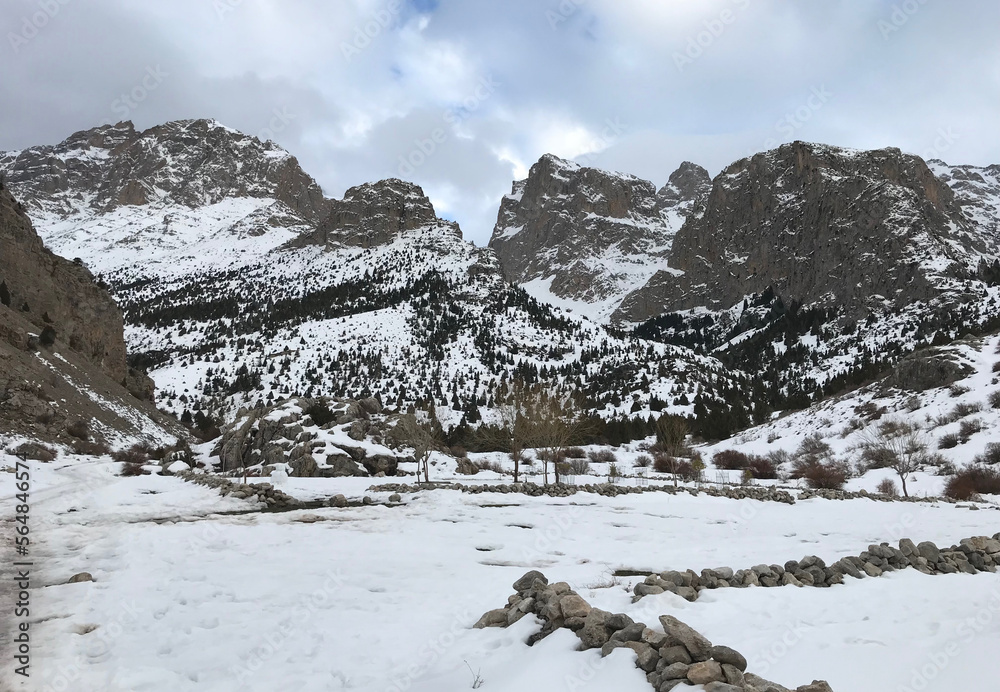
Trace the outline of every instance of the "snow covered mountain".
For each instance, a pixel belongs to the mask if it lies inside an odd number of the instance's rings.
[[[996,232],[981,222],[989,217],[982,207],[960,206],[955,191],[918,157],[890,149],[864,152],[797,142],[734,163],[715,179],[705,205],[680,228],[669,254],[668,266],[625,300],[615,318],[636,322],[667,312],[698,307],[726,310],[749,295],[771,289],[787,303],[822,304],[843,309],[853,317],[887,309],[897,309],[947,293],[961,294],[964,281],[975,278],[981,262],[991,263],[997,259]],[[970,197],[981,191],[969,188]]]
[[[528,179],[515,182],[511,193],[502,199],[495,229],[489,245],[499,256],[507,279],[524,287],[532,295],[541,300],[565,306],[602,320],[616,310],[624,296],[645,284],[665,260],[674,237],[698,197],[710,189],[710,178],[704,168],[685,162],[659,192],[651,182],[633,176],[586,167],[546,154],[530,170]]]
[[[188,271],[196,264],[204,267],[236,262],[244,255],[259,255],[312,228],[328,213],[328,203],[316,182],[302,171],[294,157],[270,142],[264,143],[209,120],[174,121],[138,133],[130,121],[76,133],[59,144],[0,154],[0,170],[25,206],[51,248],[63,256],[81,259],[98,272],[138,265],[158,267],[157,271]]]
[[[75,134],[62,144],[0,155],[0,171],[25,203],[42,236],[61,254],[80,258],[99,274],[123,308],[132,364],[149,369],[160,390],[159,404],[178,414],[200,411],[229,416],[241,407],[297,395],[376,396],[398,409],[433,402],[446,425],[485,420],[513,380],[539,382],[575,394],[584,408],[607,419],[641,419],[669,410],[693,416],[695,430],[716,438],[768,419],[773,411],[803,408],[832,394],[881,376],[912,351],[1000,326],[1000,263],[997,250],[1000,198],[997,168],[950,167],[889,149],[867,153],[799,142],[734,163],[712,182],[702,167],[684,163],[660,191],[649,182],[544,156],[501,202],[496,231],[487,249],[464,240],[457,224],[440,219],[420,187],[395,179],[360,185],[329,201],[289,153],[209,121],[182,121],[137,133],[129,122]]]
[[[82,258],[105,281],[124,310],[133,362],[149,369],[160,390],[159,404],[179,415],[199,411],[228,416],[240,407],[295,395],[378,396],[390,406],[435,403],[443,423],[478,422],[513,379],[549,384],[575,393],[588,410],[610,417],[669,409],[690,413],[699,394],[714,399],[737,382],[718,362],[684,347],[638,340],[538,301],[505,281],[496,253],[463,240],[458,224],[440,219],[420,187],[396,179],[352,187],[342,200],[323,200],[289,154],[211,122],[170,123],[139,134],[128,124],[76,134],[60,145],[2,155],[0,166],[13,188],[29,201],[40,231],[63,253]]]

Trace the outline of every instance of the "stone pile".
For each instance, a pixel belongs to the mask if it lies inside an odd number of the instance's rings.
[[[223,477],[209,474],[201,474],[188,471],[177,473],[176,476],[186,481],[213,488],[217,488],[222,496],[229,496],[239,499],[261,502],[274,509],[295,508],[302,504],[299,500],[286,494],[267,483],[257,484],[245,484],[232,481]]]
[[[648,681],[657,692],[666,692],[682,687],[703,685],[706,692],[791,692],[787,688],[747,672],[747,659],[730,647],[713,645],[708,639],[684,623],[669,615],[660,616],[661,632],[631,618],[625,614],[613,614],[593,607],[563,582],[551,584],[541,572],[530,571],[514,583],[515,594],[510,597],[506,607],[487,612],[476,624],[475,628],[508,627],[531,613],[543,622],[541,630],[530,637],[528,643],[532,645],[562,627],[577,633],[581,650],[600,649],[603,657],[620,648],[627,648],[636,653],[636,664],[646,675]],[[795,692],[833,692],[827,683],[815,680],[811,685],[800,686]]]
[[[378,442],[387,434],[388,427],[381,403],[375,398],[352,400],[299,398],[292,401],[296,407],[287,407],[290,402],[284,401],[264,409],[252,411],[242,408],[237,415],[237,423],[222,428],[222,436],[211,454],[219,458],[222,471],[231,471],[244,467],[260,467],[264,475],[270,474],[276,465],[288,464],[294,477],[398,476],[398,463],[413,461],[412,457],[403,458],[385,454],[373,454],[367,446],[336,445],[337,451],[325,455],[323,466],[316,458],[326,446],[316,431],[342,427],[350,439],[361,442],[371,438]],[[321,404],[329,409],[332,419],[319,426],[306,412]],[[280,409],[284,409],[281,416],[272,415]]]
[[[562,484],[540,485],[528,482],[520,483],[487,485],[443,484],[426,485],[390,484],[371,486],[369,491],[377,491],[403,493],[413,493],[434,489],[455,490],[472,494],[490,493],[513,494],[522,494],[530,496],[568,497],[580,493],[591,493],[609,497],[650,492],[661,492],[674,495],[681,493],[687,493],[693,496],[703,494],[714,497],[721,497],[740,500],[747,499],[795,504],[795,499],[789,492],[770,487],[756,486],[705,486],[701,488],[685,487],[675,487],[671,485],[626,486],[609,483],[603,484],[568,485]]]
[[[760,565],[736,571],[729,567],[702,570],[700,574],[693,571],[668,571],[648,576],[633,588],[634,602],[648,595],[655,595],[670,591],[690,601],[695,601],[702,590],[732,587],[739,588],[750,587],[804,586],[827,587],[844,583],[847,576],[857,579],[880,576],[887,572],[912,568],[929,575],[939,574],[995,572],[1000,564],[1000,532],[992,537],[975,537],[963,539],[959,544],[943,550],[931,542],[914,543],[911,539],[900,539],[898,549],[886,543],[872,545],[858,556],[848,556],[828,565],[818,556],[808,556],[798,561],[789,561],[782,565]]]

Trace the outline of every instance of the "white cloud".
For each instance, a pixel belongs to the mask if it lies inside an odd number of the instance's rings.
[[[933,149],[942,127],[960,134],[943,154],[950,162],[1000,163],[995,121],[1000,94],[1000,45],[994,40],[1000,6],[989,0],[926,3],[901,22],[888,1],[842,0],[820,3],[789,3],[782,0],[568,0],[509,0],[401,0],[325,1],[220,0],[232,9],[219,16],[215,1],[90,0],[66,5],[38,35],[6,56],[0,90],[0,150],[53,142],[112,117],[114,100],[154,65],[170,75],[131,115],[140,128],[174,118],[212,117],[252,134],[266,131],[276,109],[295,115],[275,136],[333,196],[360,182],[399,175],[402,166],[438,129],[442,139],[409,175],[480,244],[488,240],[500,198],[546,152],[644,176],[661,185],[682,160],[692,160],[715,172],[748,152],[795,137],[857,147],[895,146],[921,154]],[[9,0],[0,11],[0,36],[19,29],[36,0]],[[817,87],[834,95],[790,129],[786,116],[802,111]],[[694,40],[698,55],[679,69],[674,57]],[[887,36],[879,22],[898,22]]]

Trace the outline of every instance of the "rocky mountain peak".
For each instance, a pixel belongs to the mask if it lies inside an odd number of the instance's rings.
[[[686,201],[691,201],[704,196],[710,191],[712,183],[711,177],[706,169],[696,164],[685,161],[670,176],[666,185],[659,191],[657,196],[663,207],[677,204]]]
[[[272,142],[262,142],[211,120],[182,120],[162,124],[139,133],[129,121],[75,133],[59,144],[0,154],[0,172],[4,172],[12,188],[41,212],[64,218],[83,213],[106,213],[127,205],[182,205],[194,209],[234,198],[275,198],[306,220],[318,221],[326,215],[328,206],[317,183],[303,172],[295,158]]]
[[[319,226],[316,232],[292,242],[292,247],[313,244],[335,247],[354,247],[371,248],[386,244],[403,234],[423,228],[444,228],[457,238],[461,240],[461,232],[457,224],[439,218],[430,201],[420,186],[400,179],[387,179],[372,183],[367,183],[348,189],[343,199],[331,201],[331,211]]]
[[[658,272],[645,287],[627,298],[615,318],[637,322],[665,312],[701,306],[724,310],[750,294],[772,289],[786,302],[832,301],[854,315],[881,301],[899,304],[930,298],[943,283],[974,268],[985,246],[963,217],[952,189],[936,176],[922,159],[893,148],[871,151],[860,151],[798,141],[733,163],[715,179],[704,208],[687,220],[675,238],[667,270]]]
[[[599,318],[606,317],[622,297],[650,277],[655,259],[664,256],[685,212],[676,207],[700,192],[698,167],[688,166],[674,176],[675,184],[660,197],[653,183],[634,176],[584,166],[547,154],[531,167],[528,178],[513,184],[512,193],[503,198],[490,245],[500,258],[507,279],[526,286],[538,299],[556,298],[570,301]]]

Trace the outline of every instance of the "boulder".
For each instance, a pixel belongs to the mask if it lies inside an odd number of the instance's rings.
[[[705,685],[712,682],[725,682],[725,677],[721,665],[717,661],[707,660],[690,665],[687,674],[687,679],[696,685]]]
[[[84,582],[90,582],[94,581],[94,580],[91,574],[87,572],[81,572],[71,577],[67,583],[72,584]]]
[[[479,467],[467,458],[460,458],[457,460],[456,473],[463,475],[474,475],[478,474],[480,470]]]
[[[537,579],[545,584],[549,584],[547,578],[540,572],[536,570],[531,570],[513,583],[513,588],[516,592],[521,593],[528,591]]]
[[[586,618],[592,608],[583,598],[576,594],[564,594],[558,602],[562,615],[567,618],[575,617]]]
[[[696,661],[704,661],[711,656],[712,644],[708,639],[684,623],[669,615],[661,615],[659,620],[665,632],[670,639],[671,643],[683,646]]]
[[[710,651],[711,658],[722,664],[729,664],[740,670],[745,672],[747,668],[747,661],[744,656],[730,647],[722,646],[713,646]]]
[[[601,648],[610,639],[611,633],[605,625],[605,619],[611,614],[593,607],[584,620],[584,625],[577,633],[578,636],[584,649],[597,648]]]
[[[381,455],[376,455],[364,458],[361,462],[370,475],[375,476],[381,473],[387,476],[396,476],[398,469],[398,460],[395,456]]]
[[[315,459],[312,455],[307,454],[290,463],[292,470],[291,476],[296,477],[315,477],[318,473],[318,465]]]

